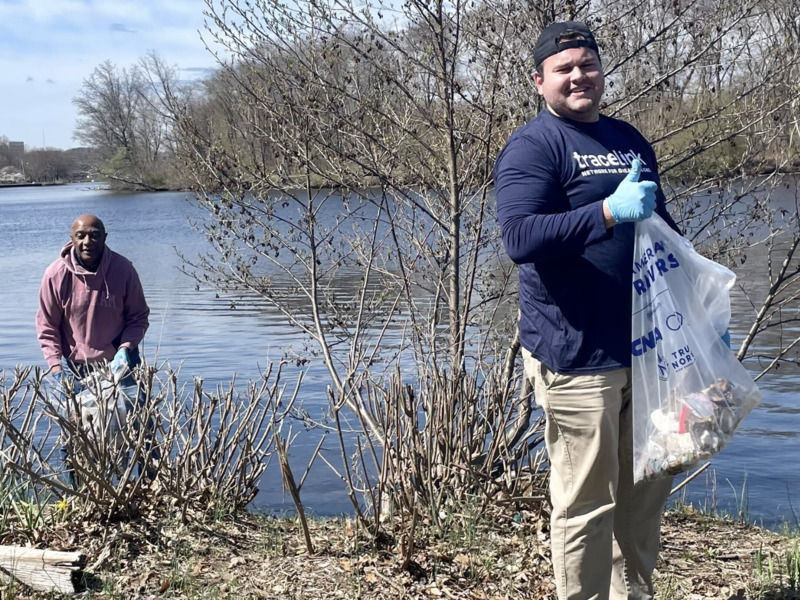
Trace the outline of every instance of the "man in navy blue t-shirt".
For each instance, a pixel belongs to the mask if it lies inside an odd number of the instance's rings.
[[[543,407],[546,417],[546,442],[551,464],[551,549],[559,599],[653,599],[652,575],[658,552],[661,517],[673,481],[668,478],[632,485],[631,385],[631,278],[635,222],[649,217],[655,211],[677,230],[666,208],[653,149],[632,125],[600,114],[599,107],[605,84],[596,38],[582,22],[560,22],[544,28],[535,48],[535,83],[548,109],[513,133],[496,161],[495,178],[498,215],[507,254],[519,265],[520,329],[526,375],[533,380],[536,401]]]

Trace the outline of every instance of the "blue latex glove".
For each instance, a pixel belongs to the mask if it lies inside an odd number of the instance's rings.
[[[651,216],[656,204],[655,193],[657,189],[657,183],[650,181],[639,181],[642,165],[639,159],[632,161],[631,170],[612,195],[607,198],[608,207],[612,217],[618,223],[641,221]]]
[[[63,418],[68,418],[69,414],[68,406],[72,397],[80,392],[83,388],[71,375],[63,370],[51,373],[56,382],[51,394],[48,395],[48,399],[52,408],[57,415]]]
[[[110,369],[115,376],[115,380],[119,381],[128,371],[130,367],[130,362],[128,350],[124,347],[120,347],[110,364]]]
[[[85,389],[81,382],[73,377],[72,374],[63,369],[52,374],[57,383],[59,388],[64,392],[70,388],[74,394],[78,394]]]
[[[727,329],[721,337],[723,341],[727,346],[730,350],[731,346],[730,333]]]

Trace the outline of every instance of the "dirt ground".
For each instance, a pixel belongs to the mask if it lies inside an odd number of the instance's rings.
[[[310,523],[314,553],[309,554],[298,522],[251,515],[205,525],[166,525],[155,522],[120,523],[110,530],[64,528],[63,537],[50,540],[50,545],[86,551],[85,588],[78,598],[176,598],[331,599],[409,599],[540,600],[556,598],[551,580],[546,520],[539,514],[521,512],[492,518],[490,526],[480,526],[466,518],[467,525],[437,536],[421,527],[412,552],[404,554],[402,541],[386,536],[377,543],[363,538],[349,520],[323,520]],[[662,534],[663,549],[657,571],[657,599],[787,600],[798,599],[798,538],[684,511],[666,515]],[[0,598],[53,598],[12,585],[0,590]]]

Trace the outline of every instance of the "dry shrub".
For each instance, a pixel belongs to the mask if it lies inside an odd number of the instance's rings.
[[[378,543],[389,534],[389,540],[399,535],[409,560],[418,524],[423,523],[439,535],[458,530],[496,513],[496,509],[510,505],[540,512],[544,506],[543,490],[547,472],[543,442],[543,418],[533,410],[530,392],[514,374],[514,368],[504,372],[503,365],[486,366],[480,371],[455,375],[435,366],[421,366],[415,378],[404,378],[398,367],[384,385],[365,384],[366,398],[361,415],[380,425],[381,433],[375,435],[363,420],[355,442],[349,442],[336,406],[333,412],[339,435],[343,471],[335,470],[347,484],[354,509],[361,523],[374,534]]]
[[[11,374],[0,373],[0,446],[3,456],[0,490],[16,489],[29,502],[78,500],[74,505],[82,518],[107,521],[117,518],[131,518],[150,511],[168,508],[185,520],[197,516],[221,516],[244,508],[257,494],[259,481],[280,438],[284,422],[291,412],[301,380],[296,381],[292,393],[287,394],[280,365],[271,365],[258,382],[252,382],[238,390],[235,381],[207,392],[201,379],[195,379],[191,388],[179,385],[179,372],[145,365],[138,368],[138,388],[113,388],[111,406],[129,406],[127,417],[101,403],[97,414],[76,418],[78,401],[75,391],[67,391],[67,413],[58,410],[53,386],[40,370],[19,367]],[[70,465],[74,474],[74,487],[69,482],[61,456],[61,448],[68,448]],[[99,377],[88,386],[100,384]],[[28,482],[23,490],[20,481]]]

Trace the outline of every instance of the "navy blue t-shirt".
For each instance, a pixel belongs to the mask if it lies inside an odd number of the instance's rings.
[[[519,265],[520,327],[522,345],[551,370],[568,374],[596,373],[631,366],[631,283],[634,237],[634,223],[624,223],[607,230],[603,221],[602,200],[611,195],[629,171],[633,158],[642,159],[641,179],[659,182],[656,211],[677,231],[677,226],[668,214],[652,147],[632,125],[602,115],[596,123],[582,123],[554,116],[546,110],[512,134],[495,165],[496,202],[503,241],[509,257]]]

